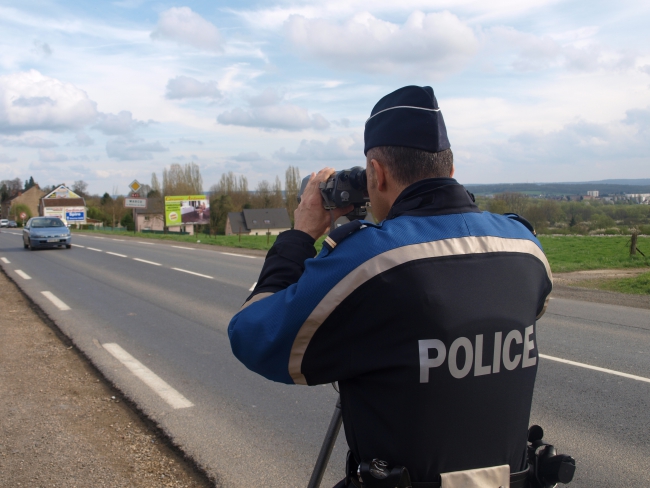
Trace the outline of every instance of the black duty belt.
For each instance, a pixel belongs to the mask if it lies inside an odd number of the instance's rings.
[[[510,488],[527,488],[529,485],[527,481],[529,471],[527,468],[526,470],[510,474]],[[412,482],[411,484],[412,488],[441,488],[441,482],[440,481],[436,482]],[[352,485],[358,488],[362,488],[357,478],[351,478]]]

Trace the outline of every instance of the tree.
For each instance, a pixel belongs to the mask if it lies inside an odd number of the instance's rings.
[[[134,229],[134,221],[131,212],[124,214],[120,221],[120,224],[125,227],[129,231],[133,231]]]
[[[258,184],[255,194],[253,198],[253,204],[254,208],[271,208],[272,199],[271,186],[267,180],[261,180]]]
[[[250,195],[248,189],[248,182],[246,177],[242,175],[238,176],[231,171],[230,172],[222,174],[220,181],[211,187],[212,195],[229,195],[233,206],[233,211],[240,211],[244,208],[251,208],[250,201]]]
[[[35,180],[34,182],[33,176],[30,176],[29,180],[27,180],[25,181],[24,190],[26,191],[30,189],[36,185]]]
[[[199,167],[196,163],[192,162],[184,165],[177,164],[173,164],[168,168],[163,168],[163,196],[186,195],[198,195],[203,194],[203,182]],[[152,180],[152,190],[154,187]]]
[[[72,191],[82,197],[86,196],[88,184],[84,181],[82,180],[78,180],[73,183],[72,187]]]
[[[2,186],[6,187],[7,198],[2,201],[4,201],[12,199],[16,197],[21,191],[23,187],[23,184],[20,178],[16,178],[12,180],[4,180],[0,182],[0,189]]]
[[[284,205],[284,201],[280,179],[277,175],[273,187],[273,192],[272,197],[271,208],[282,208]]]
[[[232,201],[229,195],[225,194],[220,194],[222,195],[212,196],[210,203],[210,224],[212,232],[216,234],[224,234],[228,213],[233,211]],[[234,233],[239,229],[233,229]]]
[[[148,198],[156,196],[157,197],[161,197],[162,195],[162,189],[159,182],[158,178],[155,172],[153,172],[151,178],[151,190],[147,196]],[[153,195],[149,195],[153,193]]]
[[[25,204],[15,204],[11,207],[8,215],[14,218],[12,219],[16,221],[20,220],[20,214],[24,212],[27,216],[26,221],[33,216],[31,211],[29,207]]]
[[[528,203],[529,198],[525,195],[521,193],[513,192],[507,192],[494,196],[494,198],[496,201],[500,200],[504,202],[506,207],[506,212],[513,213],[520,215],[523,215]]]
[[[103,206],[109,205],[111,204],[113,200],[111,196],[110,196],[106,191],[102,197],[101,196],[100,205]]]
[[[294,212],[298,204],[297,201],[297,196],[300,189],[301,182],[299,168],[290,165],[285,172],[285,205],[292,222],[294,217]]]

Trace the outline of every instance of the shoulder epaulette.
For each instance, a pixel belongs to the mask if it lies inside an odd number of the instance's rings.
[[[522,224],[535,236],[536,236],[536,232],[534,228],[530,222],[523,217],[522,217],[517,214],[511,213],[507,213],[503,215]]]
[[[360,220],[353,220],[332,230],[326,239],[324,240],[323,245],[325,247],[331,252],[336,246],[350,235],[367,226],[370,223]]]

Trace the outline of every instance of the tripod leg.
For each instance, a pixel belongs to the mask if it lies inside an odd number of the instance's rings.
[[[340,397],[339,397],[322,446],[309,482],[308,488],[319,488],[337,438],[342,422],[342,415]]]

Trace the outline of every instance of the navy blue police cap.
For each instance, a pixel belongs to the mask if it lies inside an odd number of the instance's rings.
[[[414,148],[430,152],[439,152],[450,148],[445,124],[432,88],[428,86],[406,86],[391,93],[382,98],[374,107],[365,125],[364,138],[365,143],[364,154],[371,148],[381,146],[397,146]]]

